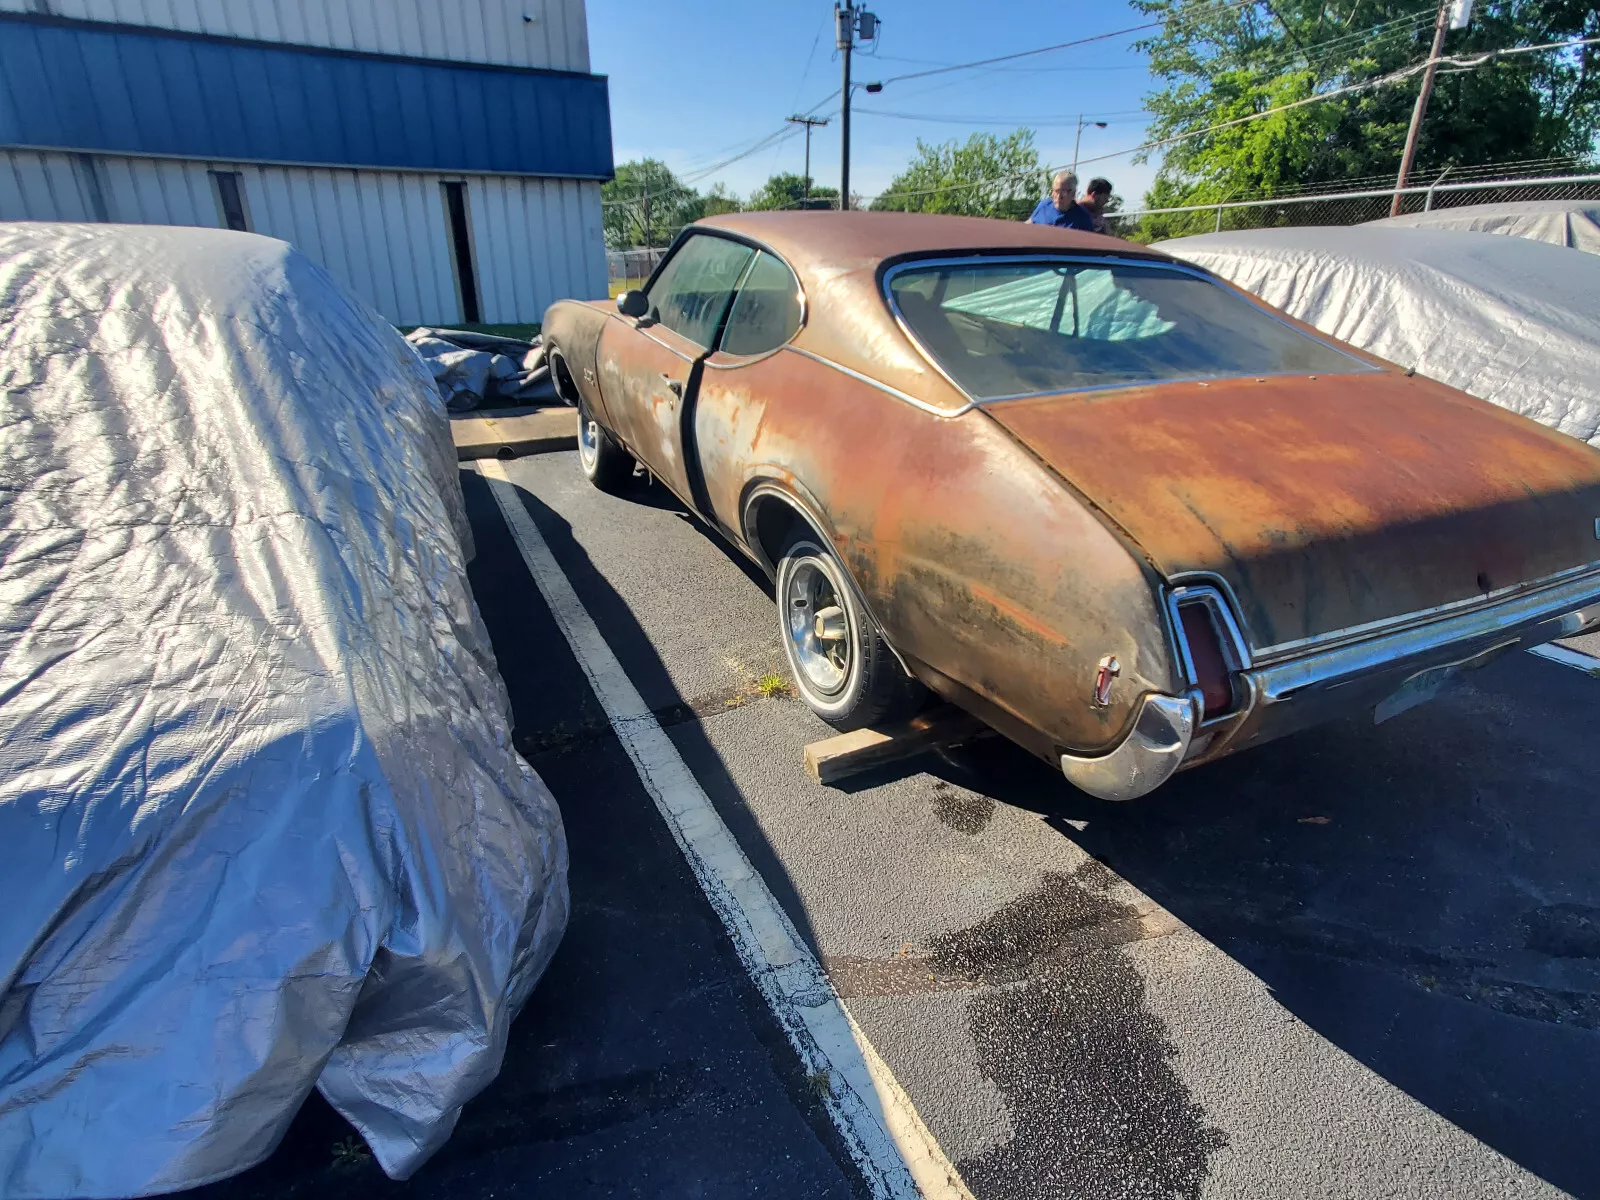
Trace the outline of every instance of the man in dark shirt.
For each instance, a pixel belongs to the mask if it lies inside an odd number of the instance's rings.
[[[1072,171],[1064,170],[1056,174],[1053,181],[1051,196],[1040,201],[1029,218],[1030,222],[1091,232],[1095,231],[1093,216],[1077,202],[1077,177]]]
[[[1092,220],[1095,232],[1104,234],[1109,233],[1108,221],[1106,214],[1113,190],[1110,182],[1103,178],[1098,177],[1090,180],[1080,206],[1088,212]]]

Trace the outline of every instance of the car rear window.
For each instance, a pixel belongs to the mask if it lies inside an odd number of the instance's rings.
[[[968,395],[981,399],[1181,380],[1276,374],[1334,374],[1371,370],[1365,362],[1296,328],[1210,281],[1166,266],[1060,260],[992,261],[980,260],[901,267],[890,275],[889,288],[895,307],[925,348]]]

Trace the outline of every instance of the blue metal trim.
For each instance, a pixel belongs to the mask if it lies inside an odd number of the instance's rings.
[[[213,160],[607,179],[613,175],[607,80],[602,76],[301,47],[18,14],[0,14],[0,145]]]

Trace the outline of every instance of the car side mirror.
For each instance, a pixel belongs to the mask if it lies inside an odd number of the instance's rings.
[[[618,312],[633,319],[643,319],[649,311],[649,301],[645,292],[638,290],[630,290],[620,293],[616,299],[616,305]]]

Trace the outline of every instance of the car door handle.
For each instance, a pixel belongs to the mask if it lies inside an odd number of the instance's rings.
[[[683,391],[683,386],[681,382],[662,372],[660,378],[666,385],[668,389],[675,396],[681,399]]]

